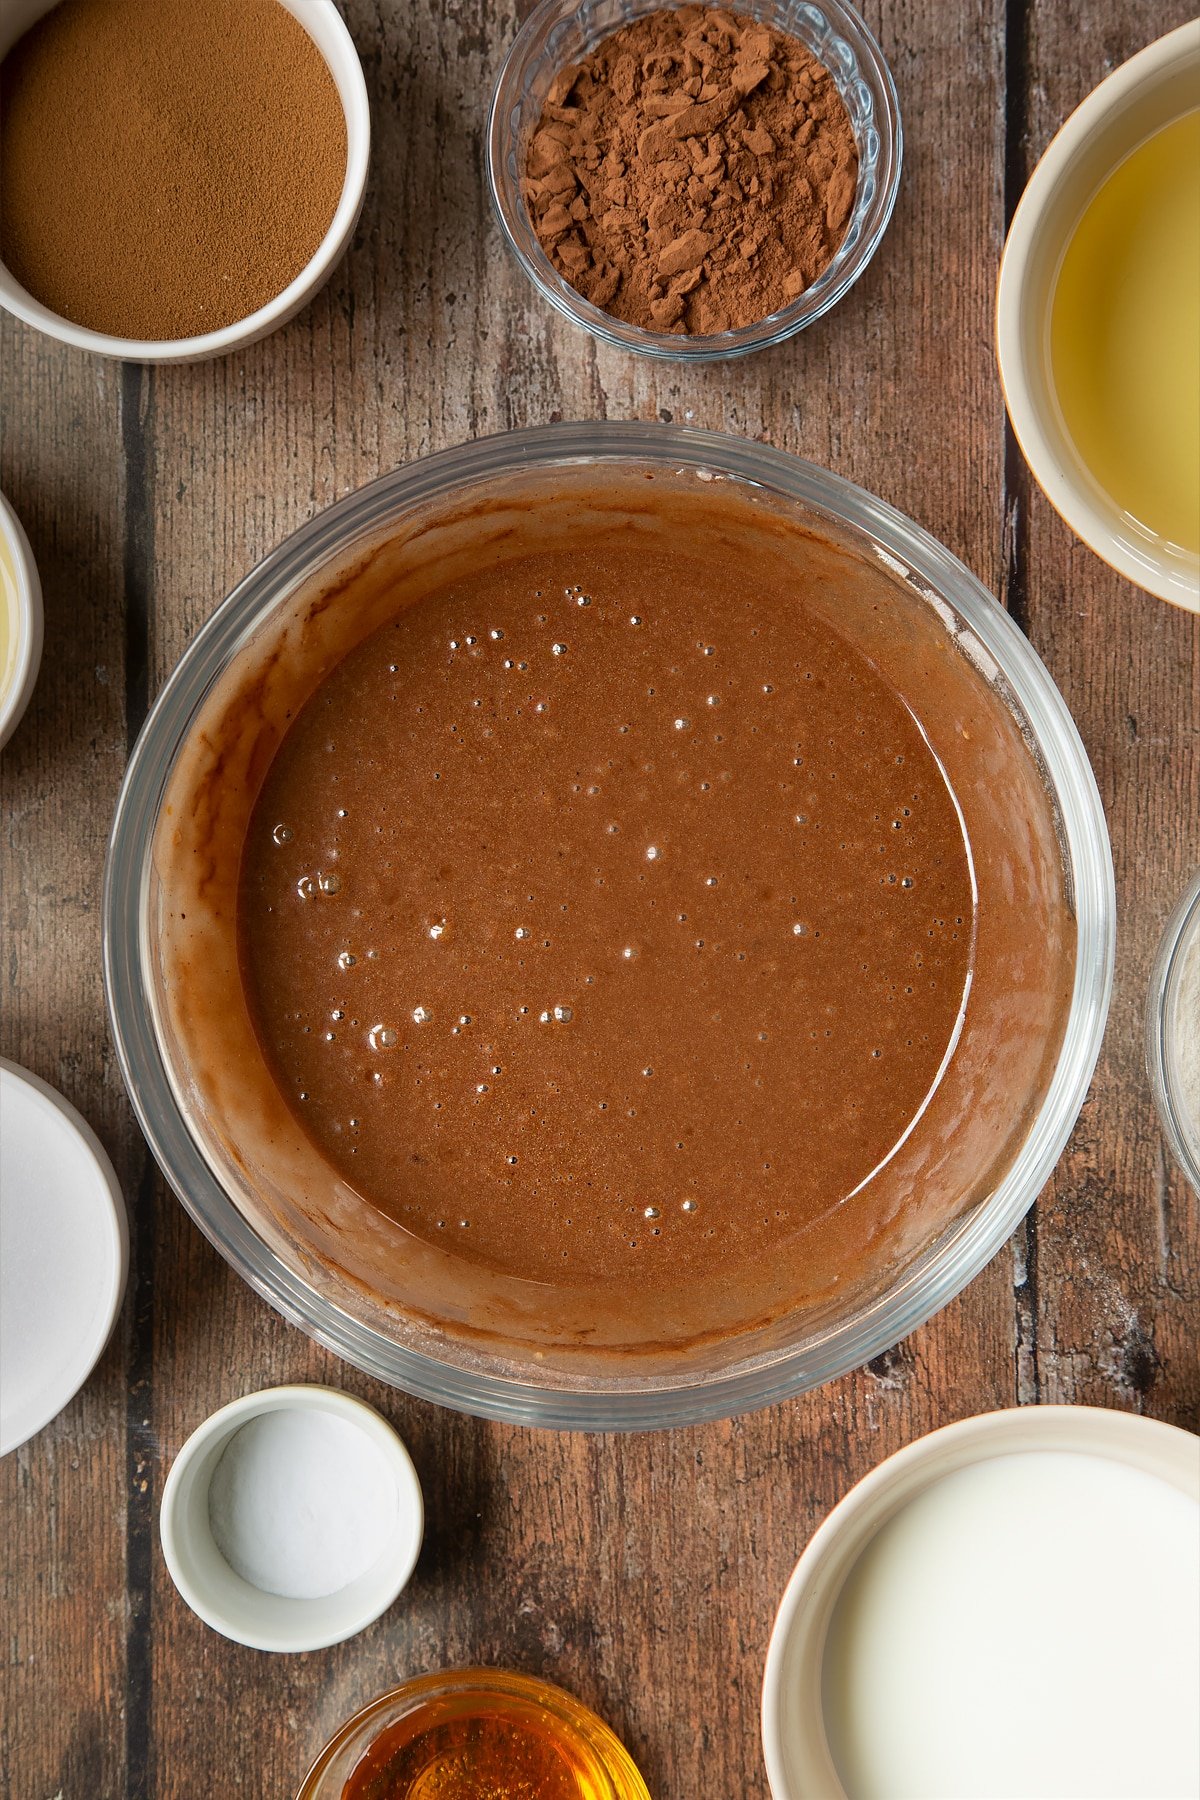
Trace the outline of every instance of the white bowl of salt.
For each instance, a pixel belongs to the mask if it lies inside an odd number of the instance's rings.
[[[336,1389],[296,1384],[250,1394],[213,1413],[185,1442],[167,1476],[160,1513],[160,1533],[166,1565],[183,1599],[207,1625],[230,1639],[260,1650],[301,1653],[338,1643],[356,1634],[386,1611],[409,1581],[422,1544],[423,1504],[419,1479],[400,1437],[372,1407]]]

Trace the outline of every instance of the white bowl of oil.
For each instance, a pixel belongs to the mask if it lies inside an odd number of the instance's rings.
[[[1013,428],[1035,478],[1070,528],[1108,563],[1144,590],[1191,611],[1200,611],[1200,21],[1192,21],[1147,47],[1103,81],[1066,122],[1041,159],[1014,216],[1001,266],[997,303],[997,344],[1001,377]]]
[[[0,749],[8,741],[25,710],[35,684],[41,658],[43,634],[43,611],[40,581],[29,542],[17,516],[4,496],[0,493]]]

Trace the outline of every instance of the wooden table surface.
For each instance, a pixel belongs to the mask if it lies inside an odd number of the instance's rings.
[[[828,1508],[879,1459],[928,1429],[988,1408],[1062,1400],[1138,1411],[1197,1427],[1197,1204],[1166,1159],[1143,1067],[1142,1012],[1150,959],[1164,918],[1200,854],[1200,623],[1133,589],[1072,539],[1033,485],[1007,437],[990,336],[994,284],[1006,219],[1038,155],[1064,117],[1115,64],[1188,15],[1188,0],[898,0],[865,8],[898,81],[907,156],[896,216],[873,265],[832,316],[776,352],[689,373],[602,348],[549,312],[504,253],[482,191],[482,134],[490,84],[518,23],[511,0],[350,0],[347,11],[371,89],[376,147],[367,205],[351,254],[312,307],[264,344],[219,362],[153,371],[79,355],[3,317],[3,487],[27,526],[46,586],[46,656],[29,715],[2,757],[3,1051],[57,1085],[86,1113],[109,1148],[128,1195],[134,1250],[127,1303],[105,1359],[75,1404],[0,1467],[3,1665],[0,1681],[0,1791],[16,1800],[109,1800],[109,1796],[289,1796],[315,1751],[343,1718],[401,1676],[465,1662],[504,1663],[556,1679],[596,1707],[628,1742],[657,1800],[766,1800],[757,1722],[762,1663],[776,1602],[800,1550]],[[1067,1152],[1026,1224],[955,1303],[870,1367],[807,1397],[720,1425],[628,1438],[555,1435],[463,1419],[373,1384],[286,1325],[219,1260],[157,1175],[126,1103],[105,1020],[100,967],[100,877],[109,821],[130,746],[159,687],[198,627],[237,578],[315,510],[395,465],[472,436],[549,420],[599,416],[696,422],[797,450],[878,492],[946,542],[1014,612],[1061,685],[1091,755],[1112,830],[1120,912],[1115,994],[1101,1064]],[[226,1643],[190,1614],[167,1577],[156,1535],[162,1480],[183,1439],[217,1405],[257,1387],[290,1380],[333,1382],[374,1402],[409,1442],[428,1498],[428,1538],[412,1587],[384,1619],[352,1642],[319,1654],[274,1658]]]

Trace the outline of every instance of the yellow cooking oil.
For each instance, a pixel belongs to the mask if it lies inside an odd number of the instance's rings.
[[[1067,246],[1057,281],[1051,316],[1051,366],[1062,414],[1078,454],[1098,484],[1146,535],[1200,554],[1200,108],[1158,130],[1127,157],[1090,200]]]

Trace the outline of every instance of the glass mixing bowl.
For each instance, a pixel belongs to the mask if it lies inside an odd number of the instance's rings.
[[[516,432],[432,455],[349,496],[294,533],[237,587],[197,636],[157,701],[135,748],[116,810],[106,874],[103,921],[106,989],[118,1056],[142,1129],[168,1180],[204,1233],[253,1288],[292,1321],[364,1371],[430,1400],[488,1417],[561,1428],[624,1429],[661,1427],[728,1415],[783,1398],[847,1372],[894,1344],[948,1302],[994,1255],[1037,1196],[1068,1139],[1099,1053],[1111,985],[1114,936],[1113,878],[1106,826],[1094,778],[1065,703],[1027,640],[967,569],[915,524],[849,482],[779,451],[733,437],[647,423],[585,423]],[[465,1343],[453,1334],[421,1332],[385,1312],[342,1271],[273,1229],[245,1176],[244,1161],[215,1151],[203,1093],[180,1071],[161,965],[162,914],[154,845],[177,768],[205,737],[197,722],[235,659],[282,618],[314,618],[311,600],[365,561],[364,550],[475,496],[514,491],[533,480],[561,485],[633,471],[690,483],[733,482],[748,500],[835,540],[902,589],[902,604],[985,684],[1017,725],[1028,758],[1024,778],[1046,806],[1063,864],[1056,878],[1075,927],[1076,951],[1060,1046],[1045,1051],[1045,1072],[1033,1094],[1013,1096],[1011,1154],[981,1175],[954,1217],[912,1248],[873,1290],[782,1321],[767,1342],[733,1338],[679,1356],[668,1370],[631,1374],[556,1366],[553,1357]],[[1012,814],[1015,842],[1024,822]]]
[[[1200,1196],[1200,872],[1199,868],[1167,920],[1151,972],[1146,1019],[1146,1053],[1152,1090],[1163,1128],[1175,1159],[1195,1192]]]

